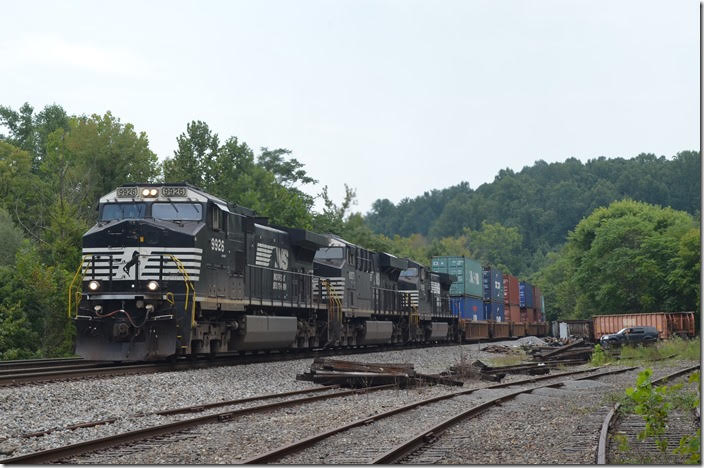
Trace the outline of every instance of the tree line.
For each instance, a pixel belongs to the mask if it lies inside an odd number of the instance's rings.
[[[387,200],[377,200],[368,214],[350,212],[356,189],[345,185],[345,197],[337,203],[329,198],[326,186],[314,197],[303,190],[316,182],[287,148],[254,150],[236,136],[222,138],[203,121],[191,121],[177,138],[174,153],[161,162],[149,147],[148,135],[108,112],[101,115],[69,115],[60,105],[50,105],[37,112],[27,103],[17,110],[0,105],[0,359],[67,355],[72,353],[74,332],[66,313],[67,288],[80,262],[81,236],[95,221],[97,200],[120,184],[131,182],[188,182],[229,201],[251,208],[277,224],[336,234],[362,246],[429,264],[433,255],[465,255],[535,282],[543,288],[550,318],[586,316],[607,307],[615,311],[694,309],[699,300],[699,153],[684,151],[669,160],[644,154],[630,160],[600,158],[583,164],[575,159],[549,165],[541,161],[519,173],[503,169],[494,181],[472,191],[466,183],[393,204]],[[318,197],[322,209],[314,209]]]

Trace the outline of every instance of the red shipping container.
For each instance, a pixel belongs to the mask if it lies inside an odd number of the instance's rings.
[[[539,287],[535,286],[534,289],[534,306],[536,310],[542,311],[542,291]]]
[[[503,274],[504,294],[504,303],[508,305],[519,305],[519,282],[517,278],[513,275]]]

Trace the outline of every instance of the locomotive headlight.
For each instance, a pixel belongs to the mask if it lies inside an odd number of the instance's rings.
[[[158,189],[151,189],[149,193],[151,197],[152,196],[157,196],[158,191],[156,190]]]
[[[99,289],[100,287],[100,283],[98,282],[99,281],[93,280],[88,283],[88,287],[91,291],[95,291]]]
[[[155,291],[159,289],[159,285],[157,281],[152,280],[147,283],[147,288],[151,291]]]
[[[150,194],[150,190],[147,188],[146,188],[142,190],[142,196],[144,197],[148,197]]]

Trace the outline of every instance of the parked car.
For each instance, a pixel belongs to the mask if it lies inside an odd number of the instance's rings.
[[[603,335],[600,339],[602,346],[606,348],[611,347],[616,347],[628,344],[648,344],[655,343],[658,339],[658,332],[655,327],[645,326],[638,326],[634,327],[627,327],[614,334]]]

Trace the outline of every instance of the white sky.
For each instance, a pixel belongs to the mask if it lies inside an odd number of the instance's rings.
[[[0,104],[17,108],[27,100],[38,112],[45,104],[59,103],[71,114],[111,112],[149,135],[152,150],[162,159],[173,154],[177,137],[191,120],[204,120],[224,139],[235,135],[257,150],[261,146],[289,148],[320,183],[310,193],[327,184],[334,199],[341,201],[345,182],[358,190],[357,210],[366,212],[377,198],[401,199],[467,181],[474,189],[508,166],[517,171],[539,159],[558,162],[570,157],[632,157],[643,151],[670,157],[678,151],[699,148],[699,2],[692,0],[631,1],[557,0],[364,1],[357,0],[78,2],[3,1],[0,34]]]

